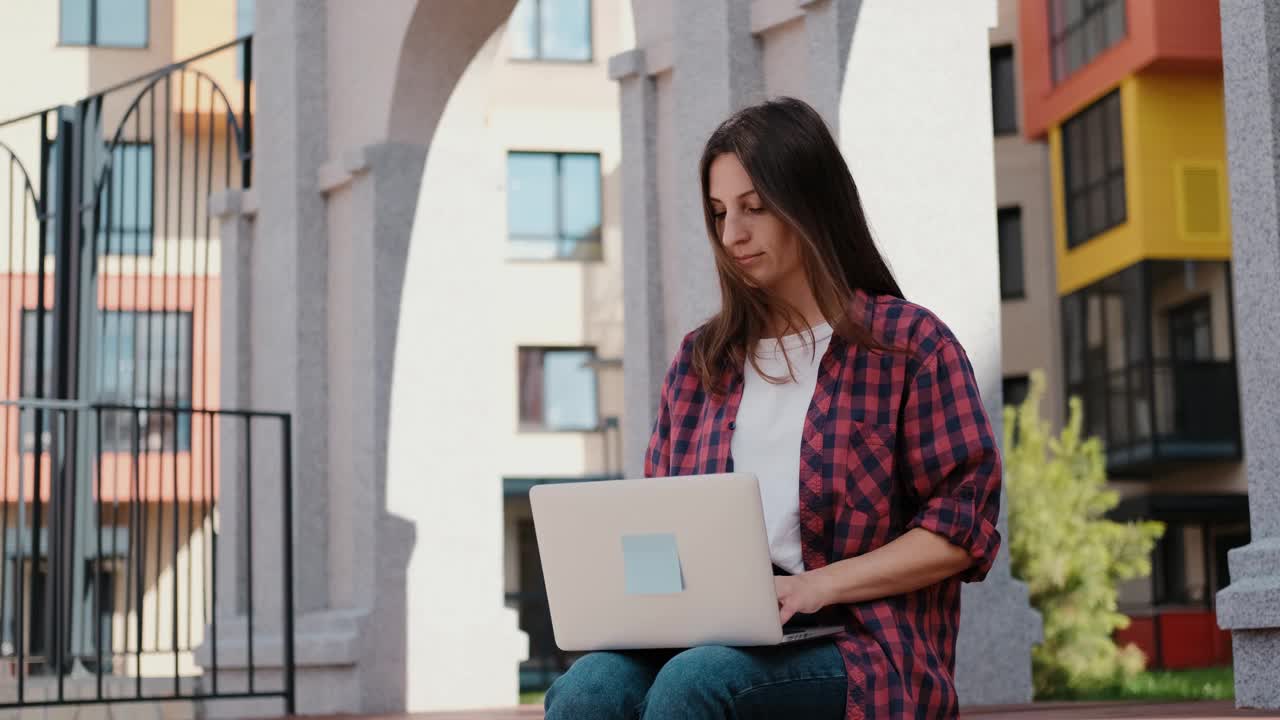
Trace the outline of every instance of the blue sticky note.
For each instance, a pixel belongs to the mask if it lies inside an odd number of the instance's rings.
[[[684,588],[675,534],[661,532],[660,534],[622,535],[625,582],[625,593],[630,594],[669,594],[682,592]]]

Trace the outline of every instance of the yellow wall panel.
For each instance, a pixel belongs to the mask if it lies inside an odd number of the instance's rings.
[[[1134,87],[1133,119],[1136,125],[1131,136],[1127,126],[1125,142],[1138,148],[1134,175],[1141,181],[1140,190],[1132,195],[1144,210],[1143,243],[1147,257],[1210,257],[1222,259],[1230,258],[1230,229],[1225,162],[1224,114],[1222,81],[1219,74],[1145,73],[1129,79]],[[1203,227],[1203,219],[1216,218],[1217,229]]]
[[[1147,73],[1125,78],[1120,85],[1126,192],[1126,222],[1069,250],[1067,244],[1061,126],[1053,127],[1049,131],[1051,186],[1059,293],[1065,295],[1145,259],[1190,259],[1223,260],[1230,258],[1230,221],[1226,171],[1222,84],[1220,75],[1200,73]]]

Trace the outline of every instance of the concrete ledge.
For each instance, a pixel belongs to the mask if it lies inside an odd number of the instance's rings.
[[[1243,547],[1231,550],[1228,557],[1232,582],[1227,586],[1216,595],[1216,612],[1219,626],[1224,629],[1239,630],[1280,629],[1280,538],[1264,538]]]
[[[366,613],[337,611],[304,615],[298,619],[295,629],[295,661],[298,668],[352,666],[358,662],[360,634]],[[218,621],[218,671],[245,670],[248,666],[248,625],[244,617],[238,617]],[[254,669],[281,668],[284,661],[284,641],[279,627],[264,631],[255,627],[254,656]],[[210,628],[206,627],[206,641],[195,650],[196,663],[207,669],[212,667],[212,645],[208,638]]]
[[[657,44],[646,50],[646,73],[651,76],[670,71],[674,68],[674,42],[669,40]]]
[[[646,48],[637,48],[620,53],[611,57],[608,64],[608,73],[611,80],[619,81],[638,75],[653,76],[672,70],[674,66],[674,45],[670,39]]]
[[[367,145],[345,151],[341,156],[322,165],[317,172],[317,187],[322,194],[327,194],[342,188],[349,184],[355,177],[368,171],[371,166],[371,155],[374,145]]]
[[[751,4],[750,21],[750,26],[752,34],[758,35],[789,22],[804,17],[805,11],[805,5],[813,3],[796,2],[798,0],[756,0]]]
[[[611,57],[608,62],[608,75],[611,80],[618,81],[645,73],[645,53],[643,49],[636,48],[618,54]]]
[[[345,186],[351,181],[352,176],[341,159],[323,164],[317,171],[317,188],[323,194],[328,194]]]
[[[241,190],[231,189],[210,194],[208,198],[209,212],[213,217],[222,219],[235,215],[251,216],[256,215],[258,208],[257,194],[251,189]]]
[[[1216,613],[1219,627],[1229,630],[1247,630],[1280,629],[1280,573],[1267,577],[1234,580],[1229,586],[1218,593]]]

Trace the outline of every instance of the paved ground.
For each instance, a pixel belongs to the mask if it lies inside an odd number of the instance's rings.
[[[964,720],[1012,720],[1025,717],[1031,720],[1056,720],[1069,718],[1075,720],[1100,720],[1114,718],[1137,720],[1172,720],[1177,719],[1212,720],[1245,717],[1280,718],[1280,711],[1236,710],[1231,702],[1193,702],[1160,704],[1140,703],[1044,703],[1032,705],[1000,706],[977,708],[961,713]],[[522,707],[483,711],[354,717],[345,717],[340,720],[541,720],[542,712],[540,706],[520,706]]]

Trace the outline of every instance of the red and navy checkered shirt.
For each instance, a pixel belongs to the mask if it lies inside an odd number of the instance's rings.
[[[836,334],[820,363],[815,393],[805,420],[800,456],[799,487],[802,556],[806,571],[869,552],[918,527],[937,533],[970,553],[972,564],[956,576],[913,592],[846,606],[853,616],[849,631],[836,638],[849,678],[846,720],[957,717],[959,708],[953,679],[962,582],[980,581],[988,574],[1001,542],[997,528],[1001,467],[997,444],[978,392],[969,359],[948,328],[930,311],[901,299],[858,292],[851,310],[880,344],[906,352],[873,351],[851,345]],[[724,396],[709,394],[692,368],[693,331],[686,338],[664,381],[658,417],[646,457],[646,477],[732,472],[731,439],[743,390],[743,368],[728,372]]]

